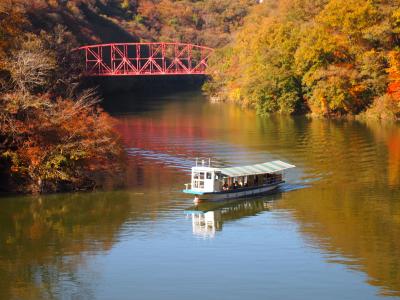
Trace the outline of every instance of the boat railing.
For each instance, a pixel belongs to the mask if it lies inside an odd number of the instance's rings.
[[[282,181],[282,177],[280,176],[276,176],[269,178],[262,180],[264,181],[260,184],[257,184],[253,185],[254,187],[261,186],[267,184],[271,184]],[[239,185],[234,187],[233,185],[225,189],[221,188],[221,190],[226,191],[236,189],[246,188],[250,187],[246,184],[247,185]],[[185,186],[185,190],[190,190],[193,188],[192,183],[185,183],[184,186]],[[221,180],[221,184],[222,186],[222,182]]]
[[[266,184],[270,184],[281,181],[281,178],[277,177],[278,178],[269,178],[263,183]]]
[[[253,188],[260,187],[261,187],[265,185],[278,183],[282,182],[282,177],[280,176],[277,176],[273,177],[264,179],[261,183],[254,183],[249,185],[248,183],[242,184],[244,183],[238,183],[240,184],[236,185],[233,184],[224,188],[223,186],[223,191],[239,190],[244,188],[255,187]]]

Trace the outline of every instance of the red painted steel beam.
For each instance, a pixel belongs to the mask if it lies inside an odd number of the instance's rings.
[[[192,44],[180,43],[148,42],[150,43],[113,43],[84,46],[76,49],[85,52],[85,71],[87,76],[135,76],[158,75],[183,75],[206,74],[207,65],[207,61],[214,50],[211,48]]]

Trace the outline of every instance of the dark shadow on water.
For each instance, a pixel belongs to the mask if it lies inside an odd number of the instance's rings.
[[[131,112],[141,112],[149,109],[149,102],[154,102],[158,105],[168,98],[174,97],[174,95],[182,93],[195,92],[199,93],[206,77],[202,75],[187,75],[165,76],[160,76],[105,77],[99,77],[87,78],[86,86],[97,86],[99,92],[102,96],[103,100],[101,104],[106,111],[112,114],[125,114]],[[186,97],[186,100],[191,98]]]
[[[202,97],[201,90],[197,89],[198,90],[185,91],[175,92],[177,91],[165,92],[161,95],[147,93],[149,94],[137,94],[133,92],[121,92],[110,94],[104,94],[101,105],[106,111],[112,115],[128,115],[133,113],[135,114],[147,112],[157,111],[161,110],[164,106],[172,102],[176,104],[187,102],[190,99]]]

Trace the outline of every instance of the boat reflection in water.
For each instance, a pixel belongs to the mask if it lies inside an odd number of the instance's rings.
[[[268,211],[273,207],[275,200],[281,199],[283,193],[279,192],[269,195],[265,195],[261,197],[257,197],[246,199],[229,200],[221,202],[206,202],[195,205],[188,208],[185,211],[186,216],[192,220],[193,235],[200,236],[206,238],[213,238],[218,231],[222,231],[223,223],[250,216],[254,216],[263,211]]]

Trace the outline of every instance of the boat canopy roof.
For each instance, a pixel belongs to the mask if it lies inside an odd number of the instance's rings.
[[[295,167],[295,166],[279,160],[264,163],[246,166],[234,167],[222,168],[218,169],[221,173],[229,177],[236,177],[241,176],[256,175],[268,173],[273,173],[281,171]]]

